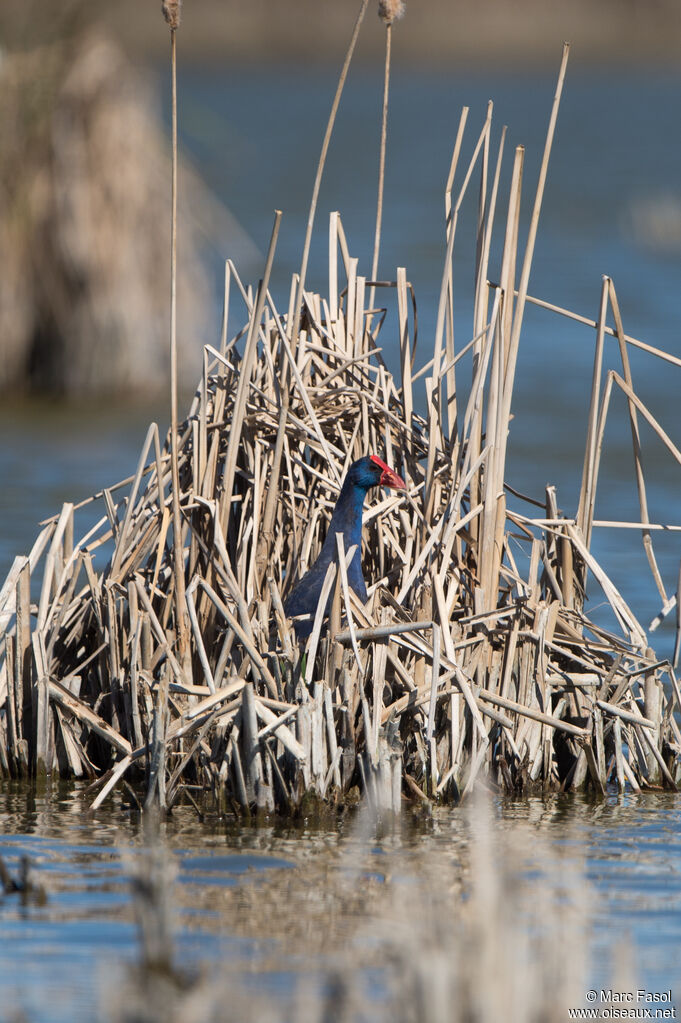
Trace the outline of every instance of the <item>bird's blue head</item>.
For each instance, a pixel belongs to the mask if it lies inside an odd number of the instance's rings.
[[[361,458],[353,463],[349,468],[346,479],[352,486],[365,491],[375,486],[384,486],[394,489],[406,489],[405,481],[392,469],[388,465],[375,455],[369,455]]]

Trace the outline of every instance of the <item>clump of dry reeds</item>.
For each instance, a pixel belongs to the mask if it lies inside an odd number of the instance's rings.
[[[579,510],[573,519],[559,515],[554,487],[541,503],[518,496],[504,479],[516,363],[540,209],[567,58],[565,48],[524,253],[517,242],[524,150],[515,151],[498,285],[490,283],[488,266],[505,136],[491,171],[491,106],[455,194],[468,110],[463,110],[446,188],[446,251],[432,356],[415,371],[416,308],[405,269],[375,287],[398,312],[400,379],[390,374],[380,352],[383,315],[365,305],[369,286],[348,249],[339,215],[331,214],[328,296],[310,293],[304,285],[309,236],[300,274],[293,277],[288,311],[278,310],[268,288],[278,229],[277,215],[265,269],[256,294],[244,287],[231,261],[227,266],[222,339],[205,350],[203,371],[191,408],[177,435],[177,487],[171,487],[171,447],[151,425],[134,476],[96,496],[104,513],[96,526],[76,541],[74,506],[46,524],[28,558],[17,558],[0,595],[0,754],[5,772],[51,772],[96,778],[95,808],[118,783],[144,778],[147,804],[205,797],[221,808],[297,810],[309,796],[339,801],[359,782],[377,810],[399,811],[403,792],[420,800],[459,798],[483,778],[509,792],[533,786],[604,790],[611,779],[621,788],[675,787],[681,738],[674,714],[681,700],[672,665],[655,659],[642,627],[590,550],[598,467],[609,397],[616,383],[628,397],[646,551],[657,577],[640,457],[637,415],[642,415],[680,461],[679,454],[633,390],[624,334],[611,281],[604,284]],[[369,451],[378,452],[407,479],[407,496],[378,499],[365,517],[364,575],[373,582],[366,608],[349,594],[341,549],[340,571],[326,579],[332,603],[328,630],[318,618],[303,652],[282,610],[286,593],[320,548],[336,495],[349,463]],[[452,307],[452,263],[458,215],[477,165],[481,170],[475,276],[474,335],[455,352]],[[602,589],[621,631],[611,635],[588,618],[584,606],[588,573]],[[601,363],[608,301],[614,312],[624,376],[610,373],[602,390]],[[458,384],[462,357],[471,353],[472,375],[467,399]],[[235,291],[245,310],[242,327],[230,336]],[[92,556],[106,542],[114,549],[105,567],[97,572]],[[425,378],[426,417],[415,412],[417,381]],[[180,517],[171,515],[174,490]]]

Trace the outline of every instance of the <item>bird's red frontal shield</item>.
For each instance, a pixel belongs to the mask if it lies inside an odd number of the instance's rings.
[[[371,461],[377,465],[383,471],[378,485],[389,487],[393,489],[406,489],[406,485],[403,479],[392,469],[388,465],[375,455],[371,455]]]

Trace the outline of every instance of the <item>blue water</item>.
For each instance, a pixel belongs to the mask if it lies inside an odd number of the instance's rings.
[[[575,66],[569,69],[549,172],[529,293],[595,319],[603,273],[613,276],[627,333],[681,356],[681,231],[673,226],[681,204],[681,136],[675,127],[681,105],[681,75],[607,70],[601,74]],[[52,801],[2,794],[0,854],[14,872],[21,854],[27,853],[50,896],[45,906],[22,905],[15,895],[0,900],[0,1021],[10,1007],[22,1008],[31,1022],[91,1021],[101,1003],[103,980],[135,957],[136,940],[125,857],[145,842],[126,814],[109,806],[91,821],[83,816],[83,796]],[[457,181],[474,145],[490,97],[495,100],[492,159],[503,123],[508,125],[503,196],[515,144],[527,146],[520,234],[524,239],[555,82],[549,74],[448,75],[400,70],[393,79],[380,277],[392,279],[397,265],[406,267],[417,294],[419,317],[418,365],[430,358],[443,256],[443,191],[461,106],[471,109]],[[284,212],[272,286],[283,308],[291,274],[299,263],[314,167],[335,83],[333,75],[317,70],[228,69],[180,75],[180,113],[183,143],[204,175],[264,253],[275,207]],[[590,897],[589,975],[596,983],[607,977],[619,942],[633,937],[639,981],[659,991],[678,985],[681,932],[681,800],[663,795],[593,803],[558,799],[507,804],[498,809],[499,826],[509,830],[535,828],[543,843],[540,874],[552,869],[554,854],[578,866]],[[231,963],[269,979],[272,989],[290,986],[295,952],[280,941],[272,953],[275,920],[261,922],[257,935],[223,907],[224,893],[266,876],[289,891],[302,926],[301,871],[312,884],[333,884],[339,849],[351,839],[341,831],[239,830],[196,824],[187,810],[165,825],[162,837],[177,865],[178,937],[190,963]],[[76,500],[133,473],[151,413],[164,424],[167,411],[117,406],[92,409],[6,401],[0,409],[0,578],[16,554],[29,550],[39,520],[58,511],[62,500]],[[574,514],[581,474],[595,332],[530,306],[521,342],[507,476],[514,487],[541,500],[546,483],[557,484],[559,507]],[[360,257],[360,272],[368,272],[373,238],[380,80],[374,73],[358,71],[348,81],[324,178],[308,283],[325,291],[327,211],[340,209],[351,253]],[[451,848],[465,879],[467,855],[460,847],[461,819],[455,810],[407,841],[385,838],[361,852],[368,879],[394,870],[425,884],[428,852]],[[596,519],[639,519],[626,402],[614,395],[601,468]],[[645,628],[660,606],[636,530],[594,530],[593,548]],[[630,353],[635,389],[679,447],[679,371],[646,355]],[[642,447],[651,521],[678,524],[679,467],[641,422]],[[455,275],[457,346],[470,339],[474,202],[472,192],[459,221]],[[667,593],[675,592],[681,555],[680,533],[652,534]],[[674,623],[668,622],[651,638],[659,656],[671,655]],[[214,253],[217,328],[222,260],[231,254],[227,238],[223,251]],[[320,977],[327,960],[305,947],[311,973]],[[383,340],[388,363],[396,362],[389,318]],[[619,369],[616,343],[606,341],[606,367]],[[245,281],[255,281],[263,268],[256,263],[239,268]],[[493,251],[490,274],[498,273],[499,249]],[[95,514],[81,512],[81,533]],[[602,600],[592,583],[590,609]],[[459,374],[465,390],[466,362]]]
[[[21,857],[29,857],[34,880],[46,891],[44,905],[16,894],[0,898],[0,981],[5,1011],[22,1010],[28,1019],[50,1023],[106,1018],[107,986],[138,958],[138,929],[131,912],[131,873],[136,861],[146,855],[128,821],[118,816],[115,829],[95,823],[79,824],[69,817],[69,809],[80,812],[84,804],[71,798],[55,807],[43,802],[44,816],[38,807],[32,822],[37,833],[5,834],[0,840],[0,855],[12,876],[18,876]],[[221,927],[217,913],[193,904],[189,895],[186,906],[178,896],[173,937],[182,951],[183,966],[196,968],[219,955],[234,961],[253,958],[256,942],[231,934]],[[192,848],[184,848],[175,841],[169,861],[177,867],[177,884],[193,894],[196,885],[236,885],[244,873],[292,865],[283,859],[248,854],[215,855],[211,873],[204,876],[202,865],[208,858],[193,855],[207,838],[195,827]],[[3,832],[13,827],[12,814],[0,812]],[[112,830],[115,834],[115,845],[109,843]],[[44,815],[51,818],[52,826],[46,825]]]
[[[457,917],[469,899],[479,853],[479,835],[466,810],[437,810],[432,821],[379,833],[359,814],[336,829],[278,824],[243,828],[216,820],[198,821],[192,811],[179,807],[151,843],[171,869],[165,897],[171,907],[171,933],[177,962],[187,974],[218,980],[227,970],[233,986],[288,999],[302,981],[324,987],[332,970],[353,953],[370,997],[380,1003],[405,926],[432,942],[430,904],[448,906]],[[613,796],[600,804],[566,796],[503,802],[493,806],[489,823],[492,848],[499,847],[499,870],[515,881],[520,894],[504,889],[504,898],[519,900],[521,910],[505,940],[522,941],[524,931],[546,926],[547,915],[554,913],[550,939],[564,945],[563,955],[584,955],[583,990],[613,987],[613,974],[624,944],[630,951],[629,985],[661,993],[670,989],[677,1004],[681,991],[677,950],[681,939],[681,808],[677,798],[662,794],[638,798]],[[123,991],[140,951],[129,880],[149,854],[149,836],[115,799],[91,820],[82,815],[88,800],[83,786],[33,798],[19,788],[1,798],[0,811],[0,857],[15,876],[22,856],[30,858],[33,878],[47,893],[42,905],[14,894],[0,897],[0,1020],[11,1019],[10,1010],[21,1010],[32,1023],[109,1020],[116,990]],[[573,903],[579,909],[579,944],[576,948],[563,914]],[[413,918],[414,900],[423,907],[422,919]],[[502,905],[486,910],[503,918]],[[452,944],[451,955],[462,954],[460,946]]]

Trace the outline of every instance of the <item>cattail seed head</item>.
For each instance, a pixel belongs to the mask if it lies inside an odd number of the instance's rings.
[[[176,30],[179,26],[181,18],[181,0],[162,0],[162,10],[166,21],[172,30]]]
[[[386,25],[391,25],[394,20],[400,19],[404,15],[406,8],[405,0],[379,0],[379,17],[383,20]]]

